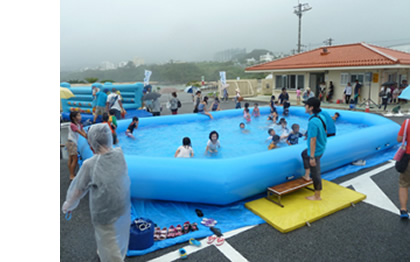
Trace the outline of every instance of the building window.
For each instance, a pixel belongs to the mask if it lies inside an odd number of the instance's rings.
[[[304,87],[304,75],[279,75],[277,76],[276,77],[276,84],[275,88],[277,89],[281,89],[285,87],[285,88],[290,89],[295,89],[299,86],[302,90]]]
[[[349,74],[347,73],[341,73],[340,78],[340,85],[345,86],[346,86],[349,81]]]
[[[359,81],[359,83],[363,83],[364,81],[364,74],[351,74],[351,83],[355,83],[356,79],[357,80]]]

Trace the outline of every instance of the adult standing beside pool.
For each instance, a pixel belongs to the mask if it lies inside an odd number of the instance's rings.
[[[107,112],[109,112],[113,111],[114,113],[114,114],[118,120],[121,119],[121,113],[124,109],[122,104],[121,97],[117,94],[117,90],[116,88],[112,88],[112,92],[109,96],[108,94],[106,105]]]
[[[107,94],[108,90],[109,89],[105,89],[102,91],[101,89],[100,91],[96,93],[96,104],[94,116],[93,123],[96,123],[96,120],[98,116],[102,116],[106,111]]]
[[[305,90],[305,91],[302,97],[303,101],[304,102],[308,100],[310,98],[315,96],[313,92],[312,92],[310,87],[307,87]]]
[[[320,160],[325,150],[327,141],[326,126],[324,116],[319,114],[321,112],[319,99],[313,97],[305,101],[305,112],[311,115],[309,119],[307,135],[307,149],[304,150],[301,155],[303,160],[304,168],[310,170],[310,174],[312,177],[313,182],[315,191],[313,196],[305,197],[309,200],[321,200],[321,195],[322,185],[320,164]],[[304,179],[309,181],[309,174],[305,174]]]

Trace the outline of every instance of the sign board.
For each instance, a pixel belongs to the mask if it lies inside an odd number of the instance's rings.
[[[379,74],[377,73],[373,73],[372,76],[372,82],[374,83],[378,83],[379,81]]]

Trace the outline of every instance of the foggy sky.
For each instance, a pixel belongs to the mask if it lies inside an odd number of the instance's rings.
[[[117,62],[130,60],[136,57],[143,58],[146,63],[166,62],[170,59],[188,61],[212,60],[216,52],[232,48],[246,48],[248,53],[254,49],[267,49],[271,51],[288,53],[297,47],[298,18],[293,12],[298,0],[171,0],[119,0],[60,0],[60,59],[62,69],[77,69],[81,67],[98,65],[103,61]],[[304,13],[302,20],[302,43],[311,49],[319,46],[325,40],[330,37],[334,39],[333,44],[364,42],[385,46],[397,43],[408,43],[410,36],[410,0],[309,0],[300,2],[309,4],[313,9]]]

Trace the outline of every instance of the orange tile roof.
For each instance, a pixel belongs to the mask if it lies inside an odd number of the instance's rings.
[[[364,43],[352,44],[323,47],[316,49],[280,59],[270,62],[257,65],[246,68],[245,71],[264,71],[288,69],[296,69],[332,67],[374,66],[383,65],[395,65],[397,64],[410,65],[410,54],[403,52]],[[323,48],[327,48],[327,52],[323,53]]]

